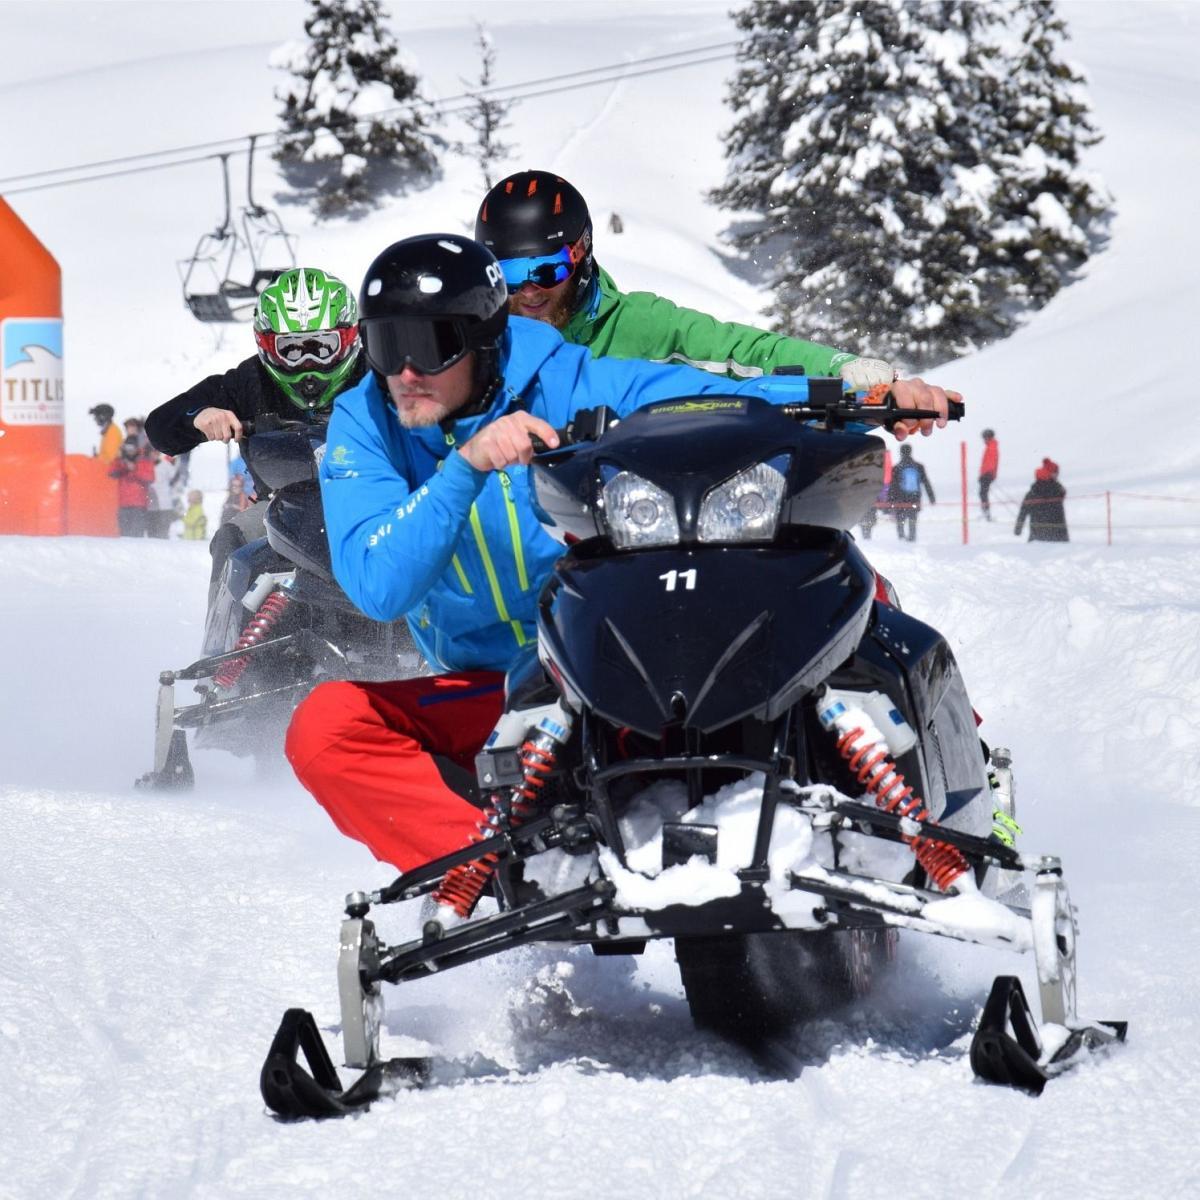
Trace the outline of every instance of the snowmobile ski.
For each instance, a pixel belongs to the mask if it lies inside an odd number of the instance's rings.
[[[1046,1046],[1019,979],[1014,976],[997,976],[970,1047],[970,1061],[975,1075],[985,1082],[1018,1088],[1039,1096],[1049,1081],[1082,1061],[1087,1054],[1126,1041],[1127,1021],[1100,1022],[1069,1028],[1067,1037],[1053,1050]]]
[[[423,1058],[397,1058],[371,1064],[351,1087],[344,1090],[311,1012],[294,1007],[286,1011],[273,1040],[260,1076],[260,1089],[267,1106],[282,1119],[298,1119],[339,1117],[364,1110],[376,1099],[421,1086],[429,1077],[430,1062]],[[300,1051],[304,1054],[309,1070],[299,1064]]]

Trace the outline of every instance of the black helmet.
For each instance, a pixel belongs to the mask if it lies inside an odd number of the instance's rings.
[[[994,430],[989,428],[982,431],[982,438],[985,440],[992,440],[995,436]]]
[[[576,279],[574,302],[579,302],[591,281],[594,267],[592,252],[592,223],[586,202],[576,188],[556,174],[544,171],[525,171],[502,179],[485,196],[476,219],[475,238],[502,260],[550,257],[566,250]],[[514,278],[509,286],[518,284]]]
[[[507,291],[500,268],[492,254],[478,243],[456,234],[430,234],[408,238],[391,245],[376,258],[365,274],[359,300],[359,329],[368,363],[381,376],[400,373],[407,363],[425,374],[436,374],[449,368],[471,351],[476,351],[476,385],[466,413],[480,410],[498,387],[498,345],[507,323]]]
[[[114,407],[106,403],[101,403],[88,410],[90,414],[99,421],[111,421],[115,414]]]

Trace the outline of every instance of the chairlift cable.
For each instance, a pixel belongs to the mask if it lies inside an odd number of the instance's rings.
[[[689,57],[687,61],[635,72],[627,68],[720,50],[726,50],[738,44],[731,42],[720,45],[669,53],[512,84],[501,85],[436,100],[416,100],[347,123],[357,124],[417,107],[431,108],[443,115],[452,115],[469,110],[471,104],[496,93],[534,87],[568,78],[576,81],[563,87],[497,97],[513,104],[543,96],[725,60],[731,56],[727,53],[704,58]],[[0,191],[5,185],[56,175],[105,167],[226,146],[231,142],[250,141],[251,149],[232,148],[224,152],[228,155],[251,153],[253,142],[262,138],[265,144],[276,144],[282,136],[279,132],[261,132],[244,135],[237,135],[217,140],[56,168],[51,168],[0,178]],[[75,178],[35,184],[5,191],[6,196],[119,177],[203,161],[215,155],[203,154],[190,157]],[[580,81],[578,76],[610,72],[601,78]]]

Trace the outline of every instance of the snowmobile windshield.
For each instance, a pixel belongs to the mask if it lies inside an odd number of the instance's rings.
[[[362,322],[362,331],[368,361],[373,369],[385,376],[399,375],[407,364],[425,376],[439,374],[454,365],[469,351],[467,331],[461,322],[451,319],[420,319],[392,316]]]

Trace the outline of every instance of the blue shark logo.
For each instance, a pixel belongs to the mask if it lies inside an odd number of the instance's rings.
[[[9,318],[0,322],[0,421],[9,426],[62,424],[64,411],[62,365],[63,348],[62,321],[57,318]]]

